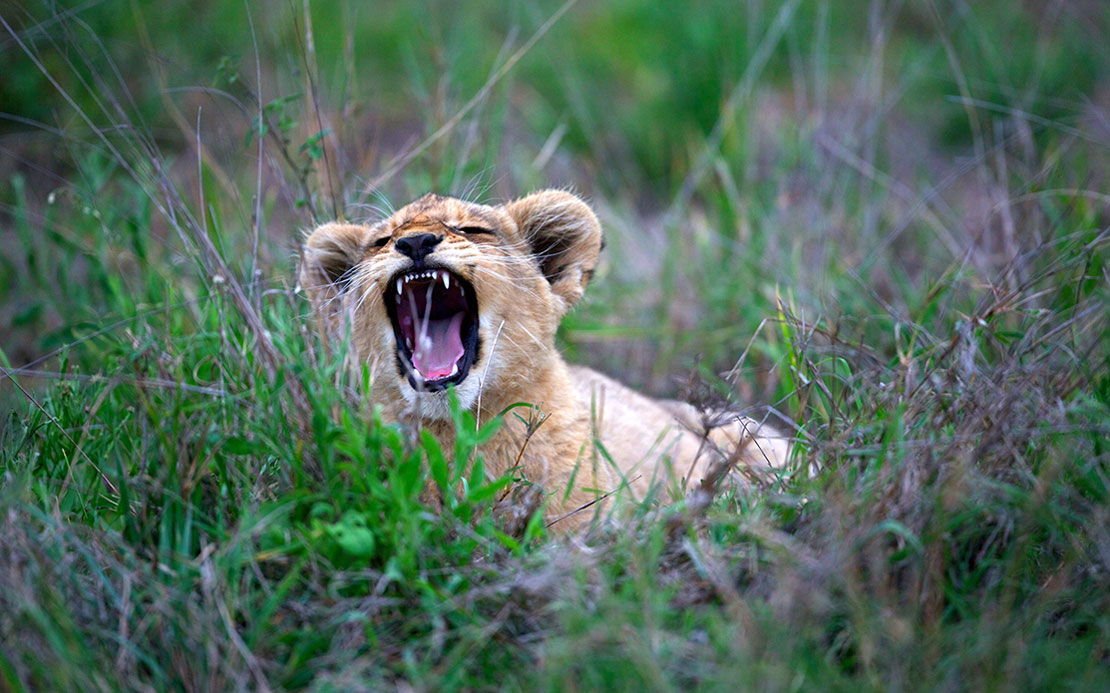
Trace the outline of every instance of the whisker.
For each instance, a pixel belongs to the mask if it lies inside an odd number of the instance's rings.
[[[482,374],[479,378],[479,384],[476,414],[476,423],[480,424],[481,420],[481,413],[482,395],[484,391],[484,385],[488,371],[493,361],[505,321],[501,320],[491,346],[489,356]]]
[[[520,329],[526,333],[535,343],[537,345],[546,352],[549,348],[538,338],[522,323],[517,325]]]

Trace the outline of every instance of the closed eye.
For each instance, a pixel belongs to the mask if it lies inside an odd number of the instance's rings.
[[[390,241],[391,237],[389,236],[385,236],[376,240],[372,243],[372,247],[378,249],[382,248]]]
[[[483,234],[488,235],[495,235],[494,231],[489,228],[478,226],[464,226],[456,229],[457,232],[466,235],[479,235]]]

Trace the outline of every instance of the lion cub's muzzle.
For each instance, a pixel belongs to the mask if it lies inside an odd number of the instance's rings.
[[[394,275],[386,288],[385,303],[393,328],[397,346],[398,367],[417,391],[439,391],[452,384],[461,383],[478,357],[479,345],[477,296],[471,284],[456,274],[444,268],[413,268]]]

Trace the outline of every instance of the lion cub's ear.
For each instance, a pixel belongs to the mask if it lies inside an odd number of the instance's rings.
[[[554,293],[563,303],[561,313],[565,314],[581,297],[594,272],[602,245],[602,231],[597,217],[586,203],[570,193],[554,190],[548,190],[531,194],[506,205],[505,209],[514,220]]]
[[[365,251],[365,244],[370,232],[370,227],[335,222],[322,225],[314,230],[307,238],[302,249],[298,283],[319,313],[322,319],[329,320],[340,307],[334,299],[347,290],[351,278],[350,273]]]

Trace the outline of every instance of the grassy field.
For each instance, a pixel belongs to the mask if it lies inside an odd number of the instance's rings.
[[[0,690],[290,690],[718,690],[1110,689],[1110,79],[1110,11],[1101,2],[661,2],[381,3],[156,3],[113,1],[0,7],[0,617]],[[797,438],[791,474],[750,490],[725,492],[703,511],[650,502],[575,538],[549,537],[538,520],[509,532],[490,512],[508,480],[486,478],[471,460],[483,433],[466,434],[452,451],[381,424],[365,404],[365,385],[317,344],[307,304],[292,282],[301,234],[325,219],[372,219],[429,190],[497,203],[545,186],[571,187],[592,201],[609,237],[603,261],[584,301],[562,324],[563,352],[653,394],[771,414]],[[417,495],[431,479],[452,499],[442,514],[427,513]]]

